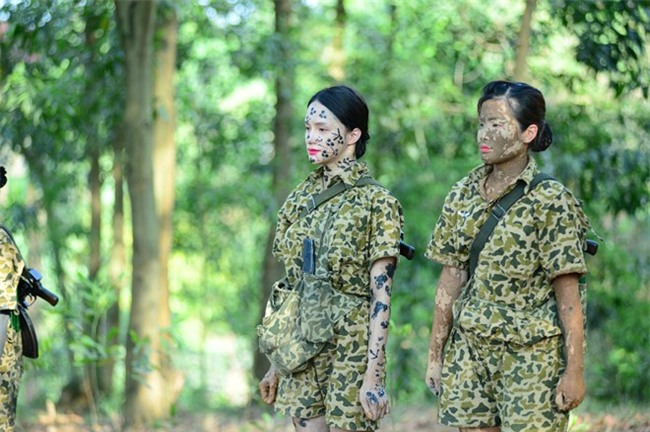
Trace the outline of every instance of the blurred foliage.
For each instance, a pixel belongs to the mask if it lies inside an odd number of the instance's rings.
[[[280,41],[274,35],[273,3],[261,0],[179,0],[178,68],[176,80],[178,168],[171,275],[173,326],[168,330],[182,349],[173,356],[187,376],[180,408],[228,404],[231,371],[249,371],[259,312],[260,280],[267,231],[277,212],[271,188],[271,163],[273,159],[274,77],[280,67],[274,61]],[[118,137],[122,93],[121,48],[116,36],[111,1],[51,0],[47,2],[3,2],[0,17],[8,23],[0,37],[0,161],[12,167],[1,219],[17,231],[21,248],[37,231],[46,234],[42,270],[52,291],[66,291],[68,303],[42,313],[37,324],[45,356],[29,364],[25,380],[31,391],[21,393],[22,409],[38,408],[60,395],[64,376],[93,360],[123,359],[123,347],[99,345],[82,333],[82,322],[95,322],[114,300],[128,307],[129,298],[115,299],[105,292],[106,268],[92,284],[87,277],[89,210],[87,153],[94,145],[102,150],[105,252],[107,258],[111,235],[109,225],[113,194],[111,142]],[[584,203],[601,245],[598,256],[590,258],[588,392],[594,399],[650,401],[649,315],[650,303],[650,242],[646,232],[650,222],[650,108],[647,102],[647,2],[539,0],[533,20],[527,81],[544,91],[555,143],[537,159],[544,169],[569,186]],[[488,8],[480,0],[439,0],[435,8],[426,0],[370,2],[347,0],[345,24],[346,82],[363,93],[371,109],[370,140],[366,157],[372,170],[402,203],[406,217],[405,240],[418,248],[415,260],[400,262],[393,297],[388,369],[390,393],[399,404],[434,398],[423,383],[436,285],[440,269],[422,256],[449,188],[480,162],[475,146],[477,97],[482,86],[492,79],[512,78],[519,27],[526,2],[496,1]],[[335,0],[296,2],[296,78],[293,147],[295,184],[311,170],[304,156],[302,122],[306,100],[318,89],[334,83],[328,72],[335,13]],[[123,390],[119,384],[109,399],[100,402],[100,412],[115,410]],[[79,310],[75,298],[93,299],[91,310]],[[74,336],[75,343],[67,346],[59,335],[63,327]],[[86,30],[92,28],[94,44],[86,44]],[[122,328],[114,329],[123,344],[127,336]]]
[[[606,72],[610,77],[610,84],[618,95],[631,90],[640,89],[646,99],[650,88],[650,78],[647,71],[650,66],[650,49],[647,45],[647,39],[650,34],[650,3],[646,0],[622,0],[618,1],[592,0],[578,2],[570,0],[550,0],[552,11],[570,31],[578,36],[579,42],[576,48],[575,55],[578,61],[585,64],[595,72]]]

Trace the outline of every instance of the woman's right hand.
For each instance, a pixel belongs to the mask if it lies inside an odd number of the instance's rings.
[[[279,380],[274,367],[271,366],[259,384],[260,393],[263,401],[267,404],[271,405],[275,402]]]
[[[425,382],[429,389],[437,396],[440,394],[440,388],[442,368],[442,361],[433,360],[429,362],[426,375]]]

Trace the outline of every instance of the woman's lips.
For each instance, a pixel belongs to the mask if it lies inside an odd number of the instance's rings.
[[[489,152],[491,150],[489,146],[485,145],[480,145],[479,148],[479,150],[483,153]]]
[[[311,155],[315,155],[321,152],[320,151],[320,150],[316,148],[309,148],[308,150],[308,154]]]

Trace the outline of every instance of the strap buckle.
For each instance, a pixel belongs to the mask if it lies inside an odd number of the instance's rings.
[[[311,196],[310,196],[306,206],[306,213],[308,214],[310,213],[318,206],[315,200],[313,195]]]
[[[500,204],[501,203],[496,203],[491,212],[491,216],[492,216],[498,221],[504,216],[507,210],[503,208]]]

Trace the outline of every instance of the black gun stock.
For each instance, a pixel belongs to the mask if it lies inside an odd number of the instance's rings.
[[[47,289],[41,284],[42,276],[36,269],[30,268],[25,268],[19,281],[18,288],[18,296],[19,300],[24,307],[28,307],[29,305],[26,301],[26,297],[37,297],[41,298],[51,305],[56,306],[59,300],[58,296]]]
[[[400,241],[399,249],[399,253],[403,256],[408,260],[412,260],[415,254],[415,247],[412,246],[402,241]]]
[[[598,246],[599,246],[598,242],[597,242],[593,240],[587,239],[584,246],[584,251],[589,254],[593,256],[595,256],[598,250]]]

